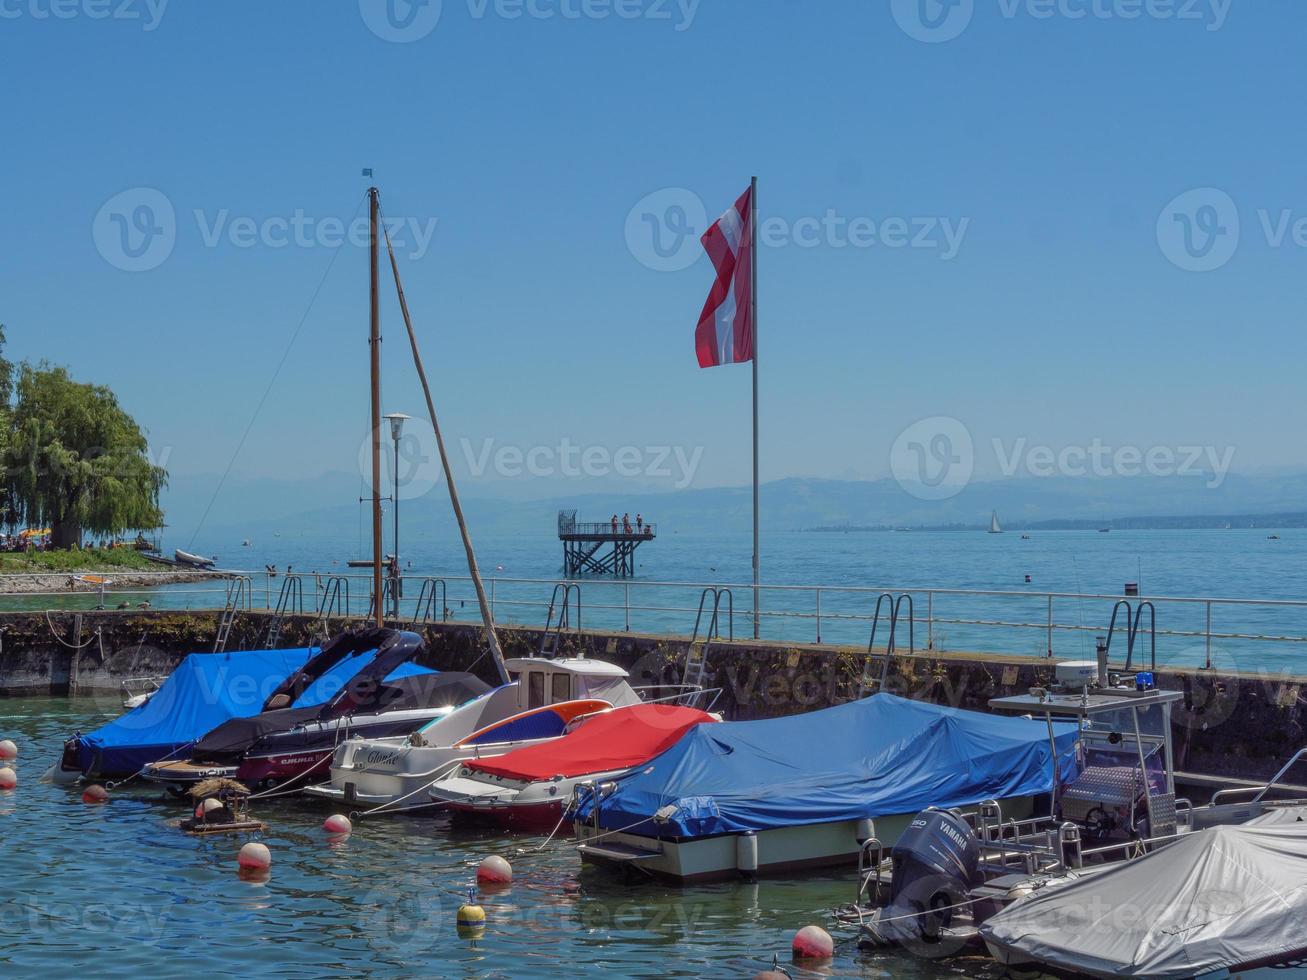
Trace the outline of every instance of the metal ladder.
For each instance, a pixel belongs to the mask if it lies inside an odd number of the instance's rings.
[[[727,609],[728,640],[733,640],[733,592],[727,588],[705,588],[701,595],[693,633],[688,647],[682,673],[682,684],[702,688],[708,660],[708,653],[712,640],[721,638],[720,621],[722,601],[726,599]],[[702,642],[699,637],[704,611],[710,596],[712,603],[709,620]]]
[[[581,593],[579,585],[571,583],[559,583],[554,588],[548,608],[546,625],[539,650],[539,655],[551,659],[557,657],[562,641],[563,632],[581,629]],[[571,623],[571,596],[575,593],[576,611],[575,627]],[[557,621],[554,617],[557,610]]]
[[[331,576],[326,581],[319,608],[319,628],[324,640],[330,639],[330,619],[334,614],[347,619],[350,613],[350,596],[348,579],[343,576]]]
[[[445,622],[448,617],[447,585],[444,579],[428,578],[423,581],[414,611],[414,615],[408,626],[411,631],[417,631],[433,621],[433,610],[439,594],[439,622]]]
[[[1106,649],[1110,654],[1110,646],[1117,627],[1118,616],[1123,606],[1125,611],[1127,654],[1124,670],[1128,673],[1132,668],[1135,648],[1143,623],[1143,615],[1147,609],[1149,616],[1149,632],[1150,644],[1151,670],[1156,671],[1156,611],[1152,602],[1147,600],[1140,601],[1137,606],[1132,608],[1130,601],[1122,599],[1115,604],[1112,614],[1106,639]]]
[[[867,651],[859,683],[858,700],[885,689],[888,676],[888,667],[896,651],[897,629],[903,605],[907,603],[907,620],[909,631],[909,655],[915,654],[914,606],[912,596],[902,592],[897,598],[889,593],[882,593],[877,599]],[[889,633],[884,654],[878,654],[874,652],[877,633],[883,610],[888,607]],[[882,659],[879,677],[873,675],[873,665],[878,656]]]
[[[220,618],[213,648],[214,653],[224,652],[237,611],[250,609],[252,583],[248,576],[237,576],[227,581],[225,606]]]
[[[288,575],[284,578],[276,607],[270,620],[265,645],[265,649],[275,649],[278,642],[285,617],[290,614],[303,614],[303,587],[301,575]]]

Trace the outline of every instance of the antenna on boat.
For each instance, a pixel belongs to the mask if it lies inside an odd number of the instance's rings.
[[[383,224],[382,233],[385,237],[389,260],[394,278],[400,307],[410,344],[415,366],[424,394],[452,505],[466,554],[469,571],[476,593],[491,655],[503,683],[509,683],[509,677],[472,543],[460,502],[435,409],[402,284],[397,262],[388,231]]]

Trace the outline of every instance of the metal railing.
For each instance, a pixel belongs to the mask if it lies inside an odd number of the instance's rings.
[[[633,522],[628,526],[619,521],[615,526],[610,522],[580,522],[568,525],[560,525],[559,532],[560,536],[572,535],[585,536],[610,536],[617,535],[637,539],[656,537],[655,525],[648,523],[638,525]]]
[[[896,588],[835,585],[766,585],[759,588],[762,639],[787,643],[820,643],[865,647],[879,597],[887,593],[910,597],[898,626],[924,634],[924,652],[977,652],[1040,658],[1093,658],[1093,637],[1106,631],[1123,595],[939,588]],[[1141,639],[1155,647],[1158,664],[1250,669],[1295,667],[1307,638],[1307,601],[1197,596],[1138,596],[1124,626],[1128,657]],[[689,637],[704,590],[727,590],[751,605],[752,584],[592,579],[561,582],[556,578],[489,578],[485,580],[494,617],[500,623],[537,626],[545,619],[554,589],[562,583],[584,592],[587,628]],[[320,611],[325,603],[333,614],[365,615],[370,605],[370,575],[303,574],[304,608]],[[211,583],[108,590],[106,597],[147,599],[153,608],[219,610],[225,607],[228,585],[219,579]],[[101,600],[97,592],[0,593],[0,610],[90,610]],[[470,622],[480,621],[474,592],[467,576],[444,576],[442,581],[442,613],[428,618]],[[400,621],[423,620],[418,605],[431,595],[420,587],[429,578],[414,575],[401,603]],[[274,579],[268,579],[262,591],[266,608],[278,597]],[[346,579],[357,582],[346,598],[331,582]]]

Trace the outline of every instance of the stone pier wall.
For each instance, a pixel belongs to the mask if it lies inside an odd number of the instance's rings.
[[[216,613],[149,611],[105,611],[79,614],[0,613],[0,696],[77,695],[116,700],[124,679],[166,675],[189,652],[212,650],[218,617]],[[1302,697],[1307,678],[1284,673],[1220,674],[1194,669],[1159,672],[1159,686],[1186,693],[1175,718],[1178,769],[1252,779],[1273,773],[1282,761],[1307,742],[1307,704]],[[709,651],[704,685],[722,689],[716,708],[733,720],[775,717],[822,708],[856,696],[866,651],[850,648],[737,640],[714,642]],[[1053,661],[994,654],[934,653],[895,656],[890,665],[888,688],[902,696],[983,711],[990,699],[1051,682]],[[609,660],[628,669],[636,686],[677,683],[687,647],[687,638],[623,633],[587,632],[564,636],[561,651]],[[489,680],[495,678],[478,625],[447,623],[428,626],[425,665],[440,669],[471,670]],[[228,650],[257,648],[267,635],[268,613],[240,613],[232,627]],[[279,646],[302,646],[321,639],[321,623],[313,616],[287,617],[281,632]],[[540,630],[505,627],[499,632],[507,656],[529,656],[541,648]],[[330,626],[335,634],[345,627],[339,619]]]

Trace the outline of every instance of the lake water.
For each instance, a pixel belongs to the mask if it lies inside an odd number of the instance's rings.
[[[19,789],[0,795],[0,826],[5,868],[0,894],[0,976],[330,976],[543,977],[605,975],[620,977],[750,977],[770,964],[774,952],[788,965],[788,938],[803,924],[829,922],[829,911],[853,897],[852,874],[683,889],[627,885],[595,869],[583,869],[569,841],[540,838],[454,832],[443,818],[402,816],[361,821],[343,844],[331,845],[319,827],[327,811],[306,801],[257,801],[254,814],[266,821],[274,865],[266,884],[240,880],[235,868],[242,836],[197,839],[174,826],[185,811],[145,790],[119,789],[104,806],[83,805],[79,790],[38,781],[71,730],[89,730],[104,719],[85,701],[35,699],[2,701],[0,733],[20,743]],[[940,966],[903,955],[860,955],[850,934],[839,934],[834,963],[820,970],[791,969],[795,976],[909,977],[1002,976],[982,959]],[[475,944],[457,937],[453,919],[480,858],[494,852],[510,859],[516,874],[511,888],[480,898],[490,921],[484,939]]]
[[[1048,648],[1046,592],[1066,594],[1054,602],[1054,651],[1058,656],[1093,657],[1094,635],[1106,633],[1114,602],[1080,595],[1121,595],[1126,582],[1138,583],[1146,596],[1307,600],[1307,530],[1240,529],[1039,533],[990,535],[982,532],[772,533],[763,539],[763,585],[823,586],[819,622],[814,588],[763,591],[761,633],[767,639],[867,644],[877,591],[913,591],[917,649],[980,651],[1043,656]],[[701,589],[652,586],[656,582],[740,585],[752,581],[749,534],[682,535],[673,530],[637,549],[637,578],[628,584],[588,579],[582,586],[583,625],[686,635],[693,630]],[[1289,637],[1307,638],[1307,607],[1219,605],[1212,606],[1211,660],[1215,666],[1274,671],[1307,669],[1307,643]],[[482,574],[494,579],[495,616],[502,622],[543,624],[553,581],[561,575],[561,545],[546,532],[534,537],[476,537]],[[223,566],[259,569],[253,580],[255,604],[275,603],[282,580],[260,574],[267,563],[324,578],[346,572],[345,561],[360,554],[356,538],[314,529],[251,542],[207,540],[195,547],[218,555]],[[478,615],[460,544],[452,537],[403,539],[406,574],[444,576],[447,580],[447,605],[454,619],[476,620]],[[1157,603],[1158,665],[1207,663],[1207,608],[1203,603]],[[212,606],[213,587],[180,586],[147,596],[157,606]],[[734,589],[736,635],[749,635],[752,600],[747,587]],[[93,597],[64,595],[21,600],[30,608],[94,606]],[[366,614],[368,581],[363,577],[351,581],[354,612]],[[928,595],[930,589],[1009,591],[1009,596]],[[412,583],[404,610],[410,615],[419,585]],[[315,580],[306,583],[307,603],[312,604]],[[1114,639],[1113,655],[1120,653],[1125,639]],[[839,591],[849,588],[875,590],[868,594]]]

